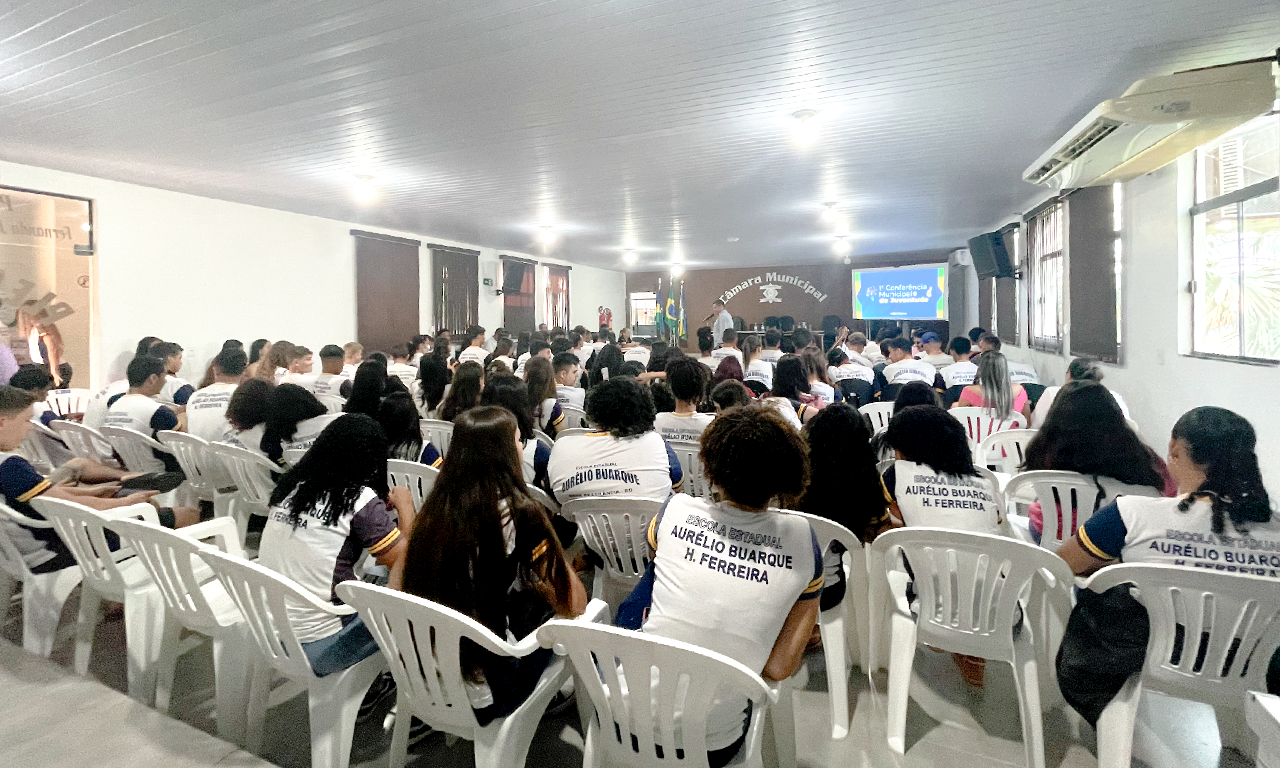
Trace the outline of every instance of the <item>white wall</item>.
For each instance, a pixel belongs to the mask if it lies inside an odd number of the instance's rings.
[[[248,345],[254,338],[287,339],[315,350],[328,343],[342,344],[356,337],[354,244],[350,229],[371,229],[354,224],[0,161],[0,184],[94,199],[97,293],[91,376],[76,375],[77,386],[100,386],[123,370],[139,338],[150,334],[182,344],[187,351],[182,375],[196,381],[225,338],[238,338]],[[571,320],[593,327],[596,305],[607,304],[618,312],[625,298],[625,274],[577,265],[570,271]],[[429,241],[480,250],[480,276],[497,278],[497,251],[417,233],[386,231],[390,234],[422,240],[420,322],[424,331],[432,330]],[[501,325],[501,300],[491,287],[481,287],[480,323],[490,329]]]
[[[1280,371],[1272,367],[1190,357],[1179,352],[1189,349],[1190,324],[1185,287],[1190,275],[1190,157],[1123,185],[1122,346],[1121,365],[1105,365],[1105,383],[1123,395],[1147,442],[1164,454],[1172,425],[1186,410],[1206,404],[1232,409],[1249,420],[1258,433],[1260,462],[1272,491],[1280,492],[1280,409],[1275,407],[1273,393],[1280,382]],[[1025,348],[1003,347],[1010,359],[1034,364],[1044,384],[1061,384],[1070,356],[1047,354]],[[1027,339],[1024,316],[1020,339]]]

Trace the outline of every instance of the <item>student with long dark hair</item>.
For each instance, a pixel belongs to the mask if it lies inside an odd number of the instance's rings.
[[[434,412],[439,406],[444,397],[451,375],[447,365],[433,354],[423,355],[419,365],[419,412],[425,418],[433,418],[427,414]]]
[[[554,438],[564,422],[564,416],[556,397],[556,387],[554,371],[551,361],[536,355],[528,361],[525,368],[525,375],[532,412],[534,426]]]
[[[576,617],[585,610],[587,599],[584,587],[566,558],[544,508],[529,496],[520,462],[519,429],[516,416],[504,407],[482,405],[460,413],[456,420],[449,455],[415,525],[403,571],[402,590],[452,608],[480,622],[498,636],[523,638],[553,616]],[[469,701],[482,726],[515,710],[529,696],[553,655],[547,648],[520,659],[494,656],[464,639],[461,652]]]
[[[268,400],[268,413],[260,446],[262,453],[272,461],[283,464],[283,451],[290,449],[309,449],[326,426],[340,417],[340,414],[329,414],[326,407],[318,401],[314,395],[300,386],[289,384],[282,384],[275,387]]]
[[[260,445],[269,408],[269,400],[273,385],[261,379],[249,379],[238,386],[229,400],[225,414],[227,425],[224,435],[221,440],[254,451],[260,451]]]
[[[1152,487],[1168,497],[1176,494],[1176,487],[1158,455],[1133,432],[1108,389],[1095,382],[1084,380],[1068,383],[1058,393],[1047,418],[1025,449],[1023,469],[1071,471],[1096,478],[1108,478],[1127,485]],[[1029,509],[1030,527],[1034,537],[1039,538],[1042,527],[1042,509],[1037,501]]]
[[[602,381],[622,375],[622,367],[625,359],[621,350],[616,344],[608,344],[597,352],[595,362],[591,368],[589,376],[589,386],[594,387]]]
[[[547,489],[547,465],[551,451],[534,436],[535,424],[526,383],[513,375],[504,375],[488,380],[481,396],[481,405],[494,405],[506,408],[516,417],[521,441],[521,455],[523,474],[526,483]]]
[[[439,468],[442,456],[430,441],[424,441],[421,433],[419,415],[410,395],[406,392],[395,392],[382,399],[379,408],[377,420],[384,431],[388,442],[388,458],[417,462]]]
[[[267,521],[262,534],[258,563],[290,578],[324,602],[341,604],[333,589],[340,582],[356,578],[355,565],[365,550],[381,564],[397,572],[408,548],[404,536],[412,530],[415,511],[407,488],[387,488],[387,441],[378,422],[362,414],[344,414],[324,429],[301,460],[283,475],[272,494]],[[378,652],[377,644],[357,613],[341,617],[300,605],[290,606],[288,618],[316,675],[323,676],[345,669]],[[392,517],[388,507],[394,507],[399,523]]]
[[[1169,447],[1168,468],[1177,484],[1179,496],[1168,498],[1121,496],[1091,516],[1058,552],[1077,576],[1087,576],[1117,561],[1165,564],[1249,574],[1280,580],[1280,571],[1272,561],[1280,546],[1280,526],[1273,518],[1270,499],[1259,470],[1254,429],[1242,416],[1221,407],[1199,407],[1185,413],[1173,427]],[[1130,676],[1143,668],[1150,631],[1147,611],[1123,584],[1102,594],[1081,590],[1069,620],[1057,659],[1058,682],[1066,701],[1093,725]],[[1280,694],[1280,656],[1271,658],[1266,677],[1269,691]],[[1186,638],[1175,638],[1173,653],[1187,652]],[[1190,638],[1195,648],[1200,639]]]
[[[796,417],[792,425],[798,428],[826,404],[821,399],[811,394],[808,368],[801,357],[795,354],[786,354],[779,359],[775,369],[771,394],[765,400],[766,404],[779,410],[785,418],[791,421],[788,410]],[[791,409],[785,408],[789,404]]]
[[[370,359],[360,364],[356,371],[352,386],[351,393],[344,406],[344,413],[360,413],[376,418],[382,395],[385,390],[388,376],[386,367],[380,360]]]
[[[439,419],[446,421],[452,421],[462,412],[477,405],[484,385],[483,370],[478,362],[465,362],[457,365],[449,391],[439,409]]]

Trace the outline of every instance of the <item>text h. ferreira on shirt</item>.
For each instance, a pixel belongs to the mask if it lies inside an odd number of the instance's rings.
[[[686,547],[684,559],[704,566],[712,571],[763,584],[769,584],[769,567],[794,570],[793,555],[767,551],[759,547],[782,549],[783,543],[780,537],[756,533],[729,526],[724,523],[690,513],[683,524],[674,523],[670,531],[671,537],[694,546]]]

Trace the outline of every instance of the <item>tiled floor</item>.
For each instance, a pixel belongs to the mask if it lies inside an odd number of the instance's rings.
[[[57,650],[50,665],[0,641],[0,765],[29,768],[127,765],[133,768],[184,768],[197,765],[262,766],[262,760],[212,738],[212,671],[207,645],[181,659],[172,721],[116,692],[124,690],[123,630],[117,617],[101,625],[90,672],[100,684],[79,680],[70,671],[70,646]],[[990,663],[984,689],[967,687],[947,654],[918,650],[908,715],[906,755],[893,755],[885,742],[885,673],[876,673],[870,680],[855,669],[849,687],[853,713],[848,739],[831,741],[824,665],[820,652],[807,659],[807,683],[794,694],[800,768],[971,768],[1025,764],[1012,673],[1006,665]],[[1150,694],[1144,700],[1135,739],[1135,766],[1154,768],[1242,768],[1254,764],[1233,752],[1220,752],[1213,712],[1209,707]],[[306,768],[309,762],[306,702],[301,696],[271,711],[262,758],[285,768]],[[1094,768],[1094,734],[1075,714],[1058,707],[1046,715],[1046,764],[1052,768]],[[530,751],[528,766],[579,766],[582,740],[572,708],[563,716],[545,718]],[[409,757],[413,768],[460,768],[473,765],[470,744],[434,734]],[[352,768],[386,768],[389,737],[379,717],[357,728]],[[0,638],[20,642],[19,610],[9,609]],[[74,597],[66,617],[74,617]]]

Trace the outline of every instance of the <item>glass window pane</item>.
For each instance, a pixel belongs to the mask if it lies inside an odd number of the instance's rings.
[[[1280,194],[1274,193],[1244,203],[1243,231],[1240,237],[1240,261],[1244,274],[1243,286],[1244,306],[1244,354],[1249,357],[1280,359]]]
[[[1196,216],[1193,223],[1194,275],[1196,286],[1193,309],[1195,319],[1194,348],[1197,352],[1235,356],[1239,354],[1239,260],[1238,205],[1231,205]]]
[[[1197,158],[1196,202],[1202,202],[1280,175],[1280,115],[1265,115],[1246,123],[1200,149]]]

